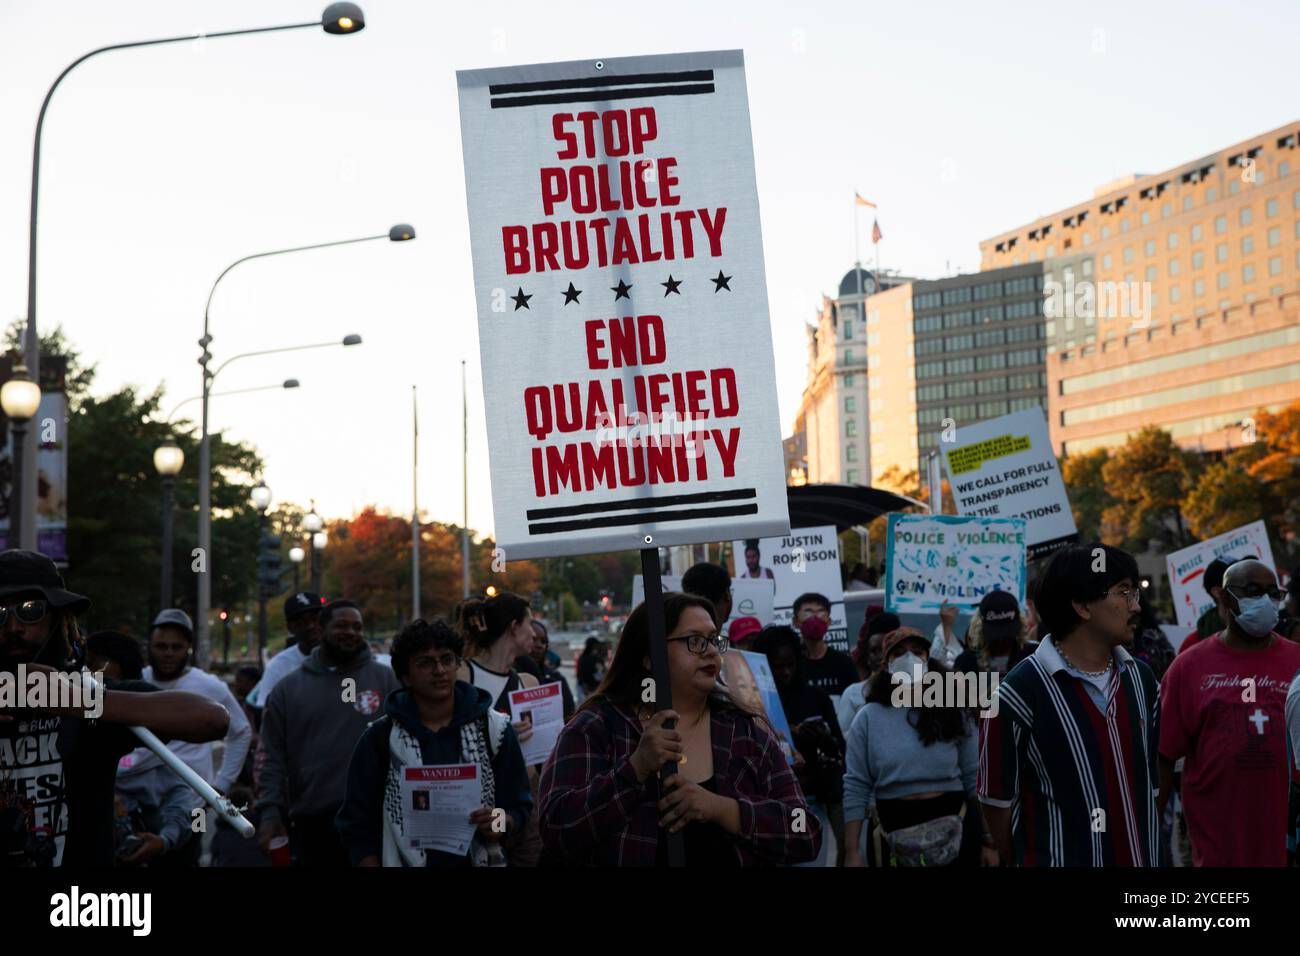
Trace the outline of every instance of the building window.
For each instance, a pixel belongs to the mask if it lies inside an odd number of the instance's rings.
[[[1172,204],[1168,202],[1162,203],[1161,212],[1162,218],[1168,218],[1172,213]]]
[[[1101,239],[1107,239],[1110,235],[1110,227],[1107,225],[1102,225],[1100,232]],[[1300,207],[1300,199],[1298,199],[1297,206]],[[1300,197],[1300,192],[1297,192],[1297,197]]]
[[[843,354],[843,363],[845,367],[853,365],[853,353],[851,349],[846,349]]]
[[[1146,267],[1144,274],[1145,281],[1150,282],[1155,282],[1157,275],[1157,266],[1151,265]]]
[[[1102,256],[1102,266],[1104,271],[1109,271],[1112,267],[1112,258],[1111,254],[1107,253]],[[1298,226],[1300,226],[1300,222],[1298,222]]]
[[[1202,269],[1204,262],[1204,256],[1203,251],[1198,250],[1192,254],[1191,260],[1192,268],[1195,270]]]
[[[856,484],[858,481],[858,472],[854,469],[847,470],[847,483],[852,484]]]
[[[1191,225],[1190,237],[1193,242],[1202,240],[1202,227],[1200,223]]]
[[[1172,232],[1167,235],[1167,249],[1172,250],[1176,249],[1178,245],[1178,237],[1177,233]]]
[[[1175,258],[1169,260],[1167,268],[1169,276],[1175,276],[1179,274],[1179,261]]]
[[[1238,193],[1240,189],[1240,182],[1234,179],[1229,182],[1229,194],[1234,195]]]
[[[844,402],[845,412],[852,413],[856,411],[856,400],[855,396],[847,396]]]
[[[850,388],[854,386],[854,375],[851,373],[846,373],[844,377],[844,388]]]
[[[856,437],[857,433],[856,423],[855,419],[850,418],[846,420],[846,426],[845,433],[847,437]],[[853,447],[851,443],[848,447]]]
[[[1132,263],[1134,256],[1132,247],[1125,247],[1122,252],[1122,260],[1125,265]]]
[[[846,340],[852,340],[852,321],[846,317],[843,322],[843,338]]]
[[[1252,221],[1252,214],[1251,207],[1245,206],[1239,210],[1239,226],[1245,226],[1250,225]]]
[[[1253,236],[1246,236],[1241,239],[1240,247],[1242,255],[1250,255],[1253,251]]]
[[[1269,275],[1274,276],[1281,273],[1281,256],[1276,256],[1269,259],[1268,266]]]
[[[1217,275],[1217,288],[1220,290],[1226,290],[1229,286],[1229,275],[1227,271],[1220,271]]]
[[[1217,201],[1217,189],[1212,187],[1206,190],[1206,204]]]
[[[1253,263],[1242,266],[1242,279],[1243,283],[1249,283],[1254,281],[1255,277],[1255,271]]]
[[[1170,304],[1180,301],[1180,287],[1175,285],[1170,288],[1169,295]]]
[[[1289,174],[1289,163],[1284,161],[1278,165],[1279,178],[1286,178]]]
[[[1228,255],[1228,247],[1226,243],[1221,243],[1216,245],[1215,254],[1215,262],[1223,262],[1227,261]]]
[[[1267,244],[1270,248],[1279,244],[1281,233],[1280,227],[1272,227],[1267,232]]]
[[[1222,234],[1226,232],[1227,226],[1227,217],[1224,215],[1220,215],[1215,218],[1214,225],[1216,234]]]
[[[1082,272],[1084,276],[1091,276],[1093,273],[1093,260],[1089,258],[1084,260],[1081,265]]]
[[[1199,298],[1203,296],[1205,291],[1205,284],[1203,279],[1197,278],[1199,279],[1194,280],[1194,296]]]
[[[1279,210],[1279,204],[1277,199],[1273,198],[1268,200],[1266,204],[1266,217],[1271,218],[1277,215]]]
[[[1125,217],[1120,222],[1120,230],[1123,235],[1129,232],[1130,224],[1129,218]]]
[[[1140,224],[1146,226],[1150,221],[1150,215],[1149,211],[1143,211],[1140,215]]]
[[[1189,211],[1193,208],[1193,197],[1189,195],[1184,197],[1182,207],[1184,212]]]
[[[1156,241],[1153,239],[1147,239],[1144,244],[1144,254],[1149,257],[1155,254],[1156,250]]]

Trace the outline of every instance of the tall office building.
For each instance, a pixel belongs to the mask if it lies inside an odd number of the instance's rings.
[[[1300,124],[1293,123],[1153,175],[1128,176],[1099,188],[1093,198],[981,242],[982,269],[1034,264],[1044,269],[1049,422],[1056,452],[1066,454],[1119,445],[1145,425],[1160,425],[1183,446],[1217,451],[1240,443],[1257,408],[1275,410],[1300,399]]]

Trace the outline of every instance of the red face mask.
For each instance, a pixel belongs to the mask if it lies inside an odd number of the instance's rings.
[[[809,617],[802,622],[799,627],[801,633],[803,637],[811,641],[819,641],[823,639],[828,629],[828,622],[822,618],[816,617]]]

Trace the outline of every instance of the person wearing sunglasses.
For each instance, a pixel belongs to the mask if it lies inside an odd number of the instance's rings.
[[[1196,866],[1285,866],[1289,769],[1285,707],[1287,690],[1300,667],[1300,646],[1282,638],[1275,630],[1283,597],[1273,570],[1256,558],[1236,561],[1224,574],[1221,604],[1227,627],[1174,660],[1163,678],[1160,737],[1162,795],[1172,779],[1175,761],[1185,757],[1180,796],[1192,846],[1192,860]]]
[[[82,710],[70,708],[0,708],[0,866],[112,867],[115,858],[114,787],[118,760],[139,742],[129,727],[142,725],[161,737],[200,743],[222,738],[230,720],[222,706],[185,691],[160,691],[145,682],[103,680],[102,711],[93,720]],[[14,549],[0,552],[0,671],[8,680],[24,674],[26,684],[57,673],[79,670],[85,651],[75,618],[90,608],[90,599],[68,590],[52,560],[36,552]]]
[[[540,829],[544,845],[557,860],[570,865],[627,866],[667,865],[667,834],[682,833],[686,865],[704,867],[793,864],[817,857],[822,833],[767,722],[730,698],[718,679],[727,642],[718,635],[714,607],[706,598],[670,592],[663,599],[672,708],[658,711],[650,657],[649,614],[644,602],[632,611],[623,628],[609,672],[562,732],[543,770],[540,791]],[[677,763],[676,773],[663,777],[660,770],[669,760]]]
[[[1039,579],[1035,603],[1044,634],[1037,648],[1001,679],[987,717],[981,711],[978,789],[993,846],[1002,862],[1028,866],[1158,866],[1160,835],[1156,805],[1159,686],[1149,667],[1130,653],[1139,621],[1139,571],[1134,557],[1117,548],[1095,542],[1067,547],[1055,553]]]
[[[494,709],[490,692],[456,677],[465,648],[462,636],[442,621],[417,620],[406,626],[392,642],[392,666],[403,686],[387,694],[384,716],[369,726],[356,745],[347,772],[346,796],[334,822],[353,866],[422,866],[440,868],[507,865],[503,841],[522,830],[533,808],[530,784],[518,738],[508,716]],[[477,828],[465,855],[412,847],[399,781],[404,767],[448,765],[478,763],[482,803],[468,818]],[[504,817],[496,817],[494,809],[504,810]]]

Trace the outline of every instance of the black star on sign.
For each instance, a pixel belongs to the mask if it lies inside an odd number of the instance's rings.
[[[567,290],[563,293],[565,297],[564,306],[574,302],[579,302],[579,297],[582,290],[577,290],[571,281]]]
[[[533,296],[524,294],[520,286],[516,295],[510,297],[515,303],[515,312],[521,308],[530,309],[528,301]]]
[[[732,276],[725,276],[721,270],[716,278],[709,280],[715,283],[715,293],[723,289],[730,291],[729,282]]]
[[[630,298],[629,292],[633,285],[626,284],[621,278],[617,287],[611,287],[611,291],[616,292],[615,302],[622,298]]]
[[[667,282],[659,283],[666,288],[664,295],[665,297],[671,293],[680,295],[679,288],[682,280],[674,280],[670,273]]]

